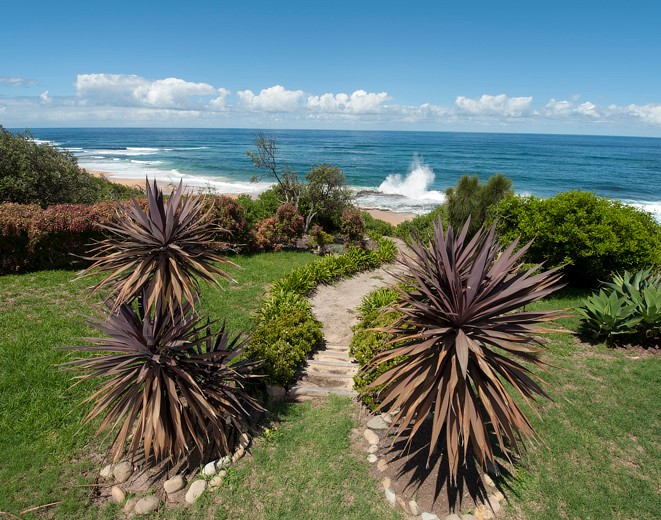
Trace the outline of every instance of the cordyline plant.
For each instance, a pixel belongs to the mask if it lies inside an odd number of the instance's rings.
[[[536,439],[537,435],[528,419],[507,391],[506,382],[530,405],[537,395],[548,397],[538,383],[543,381],[513,358],[544,366],[532,345],[540,342],[530,335],[550,331],[539,324],[565,316],[561,311],[527,311],[519,309],[556,291],[561,275],[557,269],[541,272],[541,264],[524,271],[517,264],[531,244],[525,245],[517,251],[517,240],[503,251],[495,237],[495,226],[488,230],[482,228],[468,241],[469,221],[457,235],[450,226],[445,234],[440,221],[434,224],[434,235],[427,247],[418,239],[413,240],[411,255],[403,261],[409,272],[398,276],[406,288],[395,307],[403,316],[384,332],[396,334],[391,348],[376,355],[368,366],[374,369],[397,358],[404,359],[372,382],[370,388],[386,385],[380,394],[381,408],[394,411],[393,425],[399,423],[397,435],[405,437],[409,446],[430,413],[432,417],[429,459],[445,433],[450,484],[456,484],[458,467],[466,460],[469,447],[483,469],[494,462],[494,435],[500,450],[507,455],[510,449],[518,452],[524,437]]]
[[[200,197],[184,195],[184,187],[181,182],[167,201],[154,180],[153,186],[146,182],[147,211],[134,198],[126,206],[118,205],[116,217],[112,223],[102,226],[112,235],[99,242],[92,251],[94,263],[80,275],[85,276],[101,271],[109,274],[93,287],[93,293],[105,288],[110,290],[105,302],[111,302],[111,312],[115,312],[120,305],[134,301],[140,296],[145,295],[147,309],[152,309],[158,297],[165,301],[171,312],[176,303],[181,310],[184,301],[195,302],[198,296],[198,278],[211,283],[216,281],[215,275],[230,280],[228,275],[218,267],[217,263],[232,263],[214,253],[215,242],[211,235],[219,230],[202,210],[204,202]]]
[[[84,422],[103,416],[97,435],[103,432],[116,432],[112,448],[113,460],[117,462],[128,449],[133,457],[142,443],[146,461],[152,453],[156,461],[172,456],[182,456],[196,447],[202,454],[206,448],[220,455],[228,454],[236,434],[250,430],[251,416],[264,410],[244,389],[242,385],[255,376],[253,372],[259,363],[245,360],[235,361],[247,342],[237,337],[230,339],[223,323],[217,333],[211,333],[211,324],[202,322],[188,301],[180,309],[175,302],[173,313],[163,298],[157,298],[151,313],[144,306],[146,296],[135,305],[121,304],[116,311],[90,323],[108,338],[89,338],[93,345],[64,348],[101,354],[96,357],[71,361],[65,364],[72,368],[85,370],[85,374],[78,378],[83,381],[101,377],[96,390],[84,403],[94,403]]]

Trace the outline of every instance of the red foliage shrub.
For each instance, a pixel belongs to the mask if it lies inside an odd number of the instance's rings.
[[[219,228],[217,236],[215,238],[219,241],[229,244],[229,247],[241,249],[249,243],[251,239],[248,227],[245,208],[232,198],[224,195],[210,196],[205,197],[205,211],[209,211],[209,217]]]
[[[293,204],[285,203],[277,209],[275,217],[268,217],[257,222],[252,232],[253,239],[255,248],[261,251],[273,250],[278,251],[287,246],[291,246],[295,244],[297,239],[301,237],[304,229],[304,219]]]
[[[354,245],[358,246],[362,245],[362,241],[365,230],[365,225],[359,210],[355,207],[351,206],[344,209],[341,219],[341,231],[345,238],[345,243],[348,245]]]

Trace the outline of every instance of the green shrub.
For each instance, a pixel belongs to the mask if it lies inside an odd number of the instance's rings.
[[[429,213],[423,215],[419,215],[409,221],[405,221],[399,224],[396,228],[396,235],[409,242],[415,234],[426,243],[433,235],[433,228],[434,222],[440,218],[445,227],[448,223],[447,211],[445,205],[440,205]]]
[[[14,134],[0,126],[0,201],[27,204],[37,204],[43,207],[60,203],[91,203],[110,198],[124,198],[137,191],[110,182],[106,179],[96,178],[78,166],[76,157],[69,151],[57,149],[49,144],[35,142],[29,134]]]
[[[642,344],[659,342],[661,334],[661,274],[650,268],[633,273],[626,272],[622,275],[617,275],[596,294],[589,296],[578,310],[583,317],[581,325],[584,332],[598,340],[605,340],[610,344],[621,342],[632,342]]]
[[[263,192],[255,199],[246,194],[239,195],[235,201],[245,208],[246,214],[245,213],[248,227],[252,227],[258,222],[266,218],[274,216],[277,209],[281,204],[282,199],[280,194],[278,188],[275,186]]]
[[[246,352],[251,359],[264,360],[264,370],[267,376],[267,383],[288,386],[295,377],[297,369],[306,358],[321,342],[323,338],[321,323],[314,317],[310,309],[292,308],[288,306],[283,306],[280,312],[271,314],[271,319],[262,321],[257,326]]]
[[[388,236],[396,236],[396,227],[389,223],[374,217],[366,211],[361,211],[360,214],[364,223],[365,233],[369,235]]]
[[[378,352],[382,352],[388,348],[387,343],[395,337],[392,335],[375,329],[386,327],[393,324],[401,315],[395,312],[387,312],[386,308],[397,300],[399,295],[397,291],[391,288],[380,288],[370,293],[363,298],[361,305],[358,309],[360,322],[352,328],[353,334],[350,346],[350,355],[355,358],[362,368],[366,366]],[[373,410],[378,406],[378,394],[383,387],[367,388],[376,378],[397,364],[401,360],[397,359],[380,367],[374,371],[360,370],[354,377],[354,386],[362,401]]]
[[[515,196],[502,201],[496,208],[499,235],[504,242],[510,242],[520,235],[522,244],[535,239],[526,256],[526,261],[534,263],[544,262],[549,267],[565,265],[565,273],[570,284],[582,286],[595,286],[599,280],[609,279],[615,272],[640,268],[649,265],[661,265],[661,227],[649,213],[624,204],[586,192],[572,191],[561,193],[549,199]]]

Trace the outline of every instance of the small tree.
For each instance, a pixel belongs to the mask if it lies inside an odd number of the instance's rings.
[[[297,207],[301,196],[302,186],[295,171],[289,168],[287,164],[280,168],[277,161],[277,147],[275,139],[271,137],[266,137],[260,130],[255,138],[256,151],[247,151],[246,153],[251,159],[255,167],[266,172],[267,177],[275,179],[284,202],[292,204]]]
[[[311,169],[305,177],[308,182],[303,191],[301,202],[301,213],[305,215],[305,232],[309,230],[314,221],[326,229],[337,229],[342,213],[351,201],[351,196],[346,186],[346,177],[344,173],[338,166],[333,166],[326,162]]]
[[[471,237],[487,220],[489,210],[499,202],[512,194],[512,181],[503,174],[496,174],[488,179],[487,184],[481,184],[477,175],[463,175],[455,187],[447,188],[446,193],[446,204],[449,223],[456,228],[461,228],[470,216],[471,222],[469,233]]]

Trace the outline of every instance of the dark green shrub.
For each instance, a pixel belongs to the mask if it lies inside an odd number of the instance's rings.
[[[78,166],[76,157],[69,151],[57,149],[49,144],[35,142],[29,134],[14,134],[0,126],[0,201],[27,204],[37,204],[43,207],[60,203],[91,203],[110,198],[125,198],[136,191],[113,183],[105,179],[96,178]]]
[[[301,214],[305,216],[305,222],[306,232],[315,223],[329,230],[337,230],[340,226],[343,211],[351,204],[351,196],[346,184],[346,177],[344,173],[338,166],[334,166],[327,163],[323,163],[312,168],[306,175],[306,184],[302,185],[299,207]]]
[[[271,319],[261,321],[254,332],[246,352],[249,357],[256,360],[264,360],[264,370],[267,376],[266,381],[271,384],[287,386],[292,382],[296,374],[297,369],[306,358],[321,342],[323,338],[321,324],[313,315],[310,309],[303,309],[284,305],[280,311],[271,315]]]
[[[481,184],[477,175],[463,175],[455,187],[447,188],[445,206],[447,211],[448,223],[456,228],[461,228],[470,216],[471,222],[468,232],[471,236],[484,224],[493,208],[497,203],[509,196],[513,195],[512,186],[512,181],[503,174],[496,174],[488,179],[485,184]]]
[[[647,265],[661,265],[661,227],[649,213],[625,204],[586,192],[569,191],[548,199],[515,196],[502,201],[496,208],[498,229],[503,242],[510,242],[519,235],[522,243],[535,239],[526,256],[526,262],[543,263],[550,267],[565,265],[565,274],[570,283],[580,286],[595,286],[599,280],[609,279],[615,272],[642,268]]]
[[[581,325],[583,331],[595,339],[604,340],[609,344],[631,342],[641,344],[658,343],[661,335],[661,274],[648,267],[635,273],[626,272],[622,275],[617,275],[596,294],[589,296],[578,310],[583,317]]]

